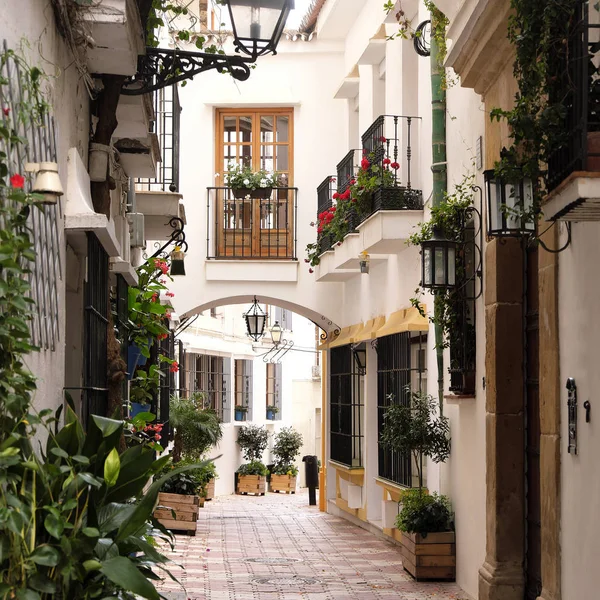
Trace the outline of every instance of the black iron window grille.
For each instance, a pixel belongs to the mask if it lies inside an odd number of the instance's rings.
[[[91,415],[106,416],[108,398],[107,379],[107,339],[109,308],[109,258],[99,241],[93,233],[87,233],[88,248],[86,268],[84,319],[84,367],[83,388],[82,421],[86,426]]]
[[[218,356],[185,352],[185,369],[183,378],[186,382],[182,385],[190,396],[198,394],[202,396],[202,403],[205,408],[209,408],[215,411],[221,420],[224,420],[225,413],[228,409],[227,402],[227,392],[229,385],[227,371],[224,364],[225,359]]]
[[[355,178],[359,168],[362,157],[362,150],[358,149],[351,149],[336,166],[337,178],[337,191],[341,193],[345,192],[351,184],[351,181]]]
[[[181,108],[179,100],[177,84],[154,91],[154,99],[155,119],[153,123],[153,132],[157,135],[161,151],[161,160],[158,164],[156,177],[152,179],[144,178],[136,179],[136,191],[162,191],[179,192],[180,158],[180,122]]]
[[[463,231],[463,239],[459,245],[456,260],[456,277],[457,285],[455,290],[449,292],[452,306],[451,312],[453,317],[449,324],[448,338],[450,349],[450,382],[449,391],[459,395],[475,394],[476,365],[476,329],[475,325],[476,309],[476,304],[475,300],[478,296],[476,271],[479,260],[479,251],[476,246],[477,233],[474,220],[466,221]]]
[[[62,217],[60,198],[56,205],[45,205],[42,210],[36,209],[31,211],[28,221],[34,246],[35,261],[28,278],[31,287],[30,294],[34,302],[33,318],[30,325],[33,344],[40,348],[54,351],[60,338],[58,312],[58,283],[62,278],[62,255],[58,227],[58,222]],[[57,151],[54,119],[47,112],[41,117],[39,122],[34,122],[26,117],[22,107],[38,102],[32,97],[29,86],[23,84],[22,66],[8,53],[8,44],[4,40],[3,47],[6,59],[0,66],[0,104],[5,111],[2,120],[16,136],[26,141],[24,145],[0,146],[0,150],[6,153],[10,172],[25,175],[25,163],[57,162]],[[33,180],[26,178],[25,189],[30,189]]]
[[[114,322],[116,330],[117,338],[120,344],[121,357],[125,365],[128,363],[129,327],[128,295],[129,287],[123,276],[117,273],[116,278],[116,285],[113,289],[113,304],[112,308],[114,316]],[[125,378],[122,384],[122,398],[127,400],[128,394],[128,382]]]
[[[229,187],[209,187],[207,191],[207,259],[296,259],[297,200],[298,188],[280,187],[273,189],[270,197],[265,199],[257,198],[236,198]]]
[[[555,69],[554,77],[557,82],[551,95],[552,101],[559,101],[565,110],[563,129],[565,137],[564,141],[550,157],[548,163],[548,186],[551,191],[573,172],[580,171],[600,171],[600,68],[597,58],[600,48],[600,25],[597,8],[593,7],[596,17],[592,23],[590,19],[590,2],[586,0],[579,0],[576,4],[568,39],[563,50],[552,64]]]
[[[170,438],[170,427],[169,423],[170,417],[170,400],[175,391],[175,373],[165,364],[161,369],[163,375],[160,380],[160,385],[158,401],[157,422],[162,423],[163,425],[161,445],[166,446]],[[159,354],[175,361],[175,340],[174,333],[170,332],[168,336],[160,341]]]
[[[384,424],[384,415],[391,404],[410,406],[412,392],[425,391],[426,365],[425,361],[426,351],[426,334],[405,332],[382,337],[377,340],[377,354],[378,404],[377,408],[378,418],[378,435],[381,436]],[[413,487],[413,468],[411,455],[395,452],[379,444],[378,451],[378,471],[379,477],[407,487]]]
[[[364,394],[363,377],[356,362],[351,345],[347,345],[331,349],[330,356],[330,455],[332,460],[351,467],[362,467],[362,458],[364,407]]]
[[[252,420],[253,377],[253,362],[250,360],[237,359],[235,362],[235,406],[245,407],[247,409],[244,414],[245,420]]]

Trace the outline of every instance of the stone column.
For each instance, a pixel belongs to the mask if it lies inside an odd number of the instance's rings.
[[[540,340],[539,386],[540,402],[540,428],[541,432],[540,447],[541,519],[541,565],[543,590],[538,600],[561,600],[560,539],[560,387],[558,321],[558,267],[559,255],[550,253],[540,248],[538,271],[539,284]],[[556,226],[541,237],[549,248],[559,248],[559,243]]]
[[[479,600],[522,600],[524,595],[524,570],[525,501],[524,480],[525,446],[524,429],[523,318],[523,252],[519,241],[515,239],[494,240],[487,245],[485,262],[486,376],[486,558],[479,572]]]

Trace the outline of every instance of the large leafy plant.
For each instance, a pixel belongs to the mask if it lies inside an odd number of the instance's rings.
[[[437,414],[438,405],[435,399],[430,395],[419,392],[415,392],[410,395],[410,402],[406,405],[395,402],[393,396],[389,396],[390,404],[384,414],[383,429],[380,442],[384,447],[401,454],[412,454],[417,471],[419,484],[419,488],[423,488],[423,477],[421,465],[421,456],[430,457],[435,462],[444,462],[450,456],[450,428],[448,418]]]
[[[269,435],[268,431],[263,426],[250,425],[239,428],[237,442],[241,449],[245,459],[249,461],[261,461],[264,450],[267,448]]]
[[[400,531],[414,533],[426,534],[453,530],[453,520],[450,502],[446,496],[435,493],[429,495],[419,488],[403,492],[401,499],[402,507],[396,519],[396,525]]]
[[[276,459],[276,463],[273,470],[275,474],[288,474],[297,475],[297,469],[293,464],[300,452],[303,442],[302,435],[291,427],[284,427],[275,435],[274,440],[273,453]]]

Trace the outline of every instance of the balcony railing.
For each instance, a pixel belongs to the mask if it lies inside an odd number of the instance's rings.
[[[236,198],[229,187],[209,187],[207,191],[207,259],[296,259],[297,188],[284,187],[274,188],[268,199],[250,198]]]
[[[136,180],[136,189],[140,191],[162,191],[179,192],[180,159],[180,121],[181,107],[179,101],[177,86],[173,85],[156,91],[153,98],[156,118],[153,124],[153,130],[157,135],[161,151],[161,160],[157,165],[156,177],[152,179],[144,178]]]
[[[550,156],[548,163],[548,186],[551,191],[572,173],[578,171],[600,171],[600,67],[597,62],[600,52],[600,30],[599,13],[595,8],[590,19],[589,1],[579,0],[576,6],[568,39],[563,52],[553,63],[559,83],[556,87],[553,100],[561,102],[565,110],[564,126],[565,138],[559,149]]]
[[[378,211],[399,210],[423,210],[422,191],[414,188],[414,182],[411,176],[411,166],[413,151],[412,141],[415,134],[415,128],[420,122],[420,117],[409,117],[389,115],[382,115],[369,127],[362,137],[363,150],[351,149],[337,165],[337,192],[342,194],[350,187],[358,174],[363,158],[368,158],[373,175],[382,177],[382,184],[373,190],[367,202],[352,208],[346,213],[349,233],[355,231],[358,226]],[[327,177],[317,189],[318,203],[318,214],[331,207],[334,202],[331,192],[331,177]],[[318,238],[320,253],[330,250],[334,241],[325,231]],[[373,170],[374,165],[379,168]]]

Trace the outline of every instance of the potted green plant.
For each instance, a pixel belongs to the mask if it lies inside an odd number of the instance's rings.
[[[236,405],[235,408],[235,421],[245,421],[246,419],[246,415],[248,411],[248,407],[243,405]]]
[[[276,459],[275,464],[271,471],[270,485],[271,491],[278,492],[295,493],[298,470],[294,463],[295,460],[300,453],[300,449],[303,443],[302,435],[291,427],[283,427],[275,436],[274,440],[273,453]]]
[[[235,198],[242,199],[248,197],[258,199],[267,199],[271,197],[272,189],[278,185],[278,177],[276,173],[269,173],[265,170],[261,170],[254,172],[250,166],[242,166],[231,164],[228,165],[228,171],[225,176],[225,182],[227,186],[231,188]]]
[[[268,472],[267,468],[262,462],[262,455],[268,444],[269,433],[265,428],[253,425],[241,427],[238,433],[238,437],[237,442],[241,449],[244,457],[249,462],[240,466],[235,475],[236,492],[239,494],[246,494],[250,493],[258,495],[265,495],[266,489],[266,476]]]
[[[203,408],[203,396],[195,396],[191,398],[182,398],[173,396],[170,401],[170,423],[175,432],[171,467],[175,468],[181,465],[196,465],[201,457],[213,446],[219,442],[222,436],[222,426],[216,412],[211,409]],[[159,506],[154,515],[166,529],[183,530],[195,534],[198,511],[204,502],[204,492],[207,482],[204,468],[197,468],[176,476],[162,487],[159,496]]]
[[[279,408],[277,406],[273,405],[268,405],[266,408],[266,416],[267,420],[273,420],[275,419],[275,415],[279,412]]]
[[[418,487],[402,494],[400,511],[396,521],[397,528],[402,531],[403,567],[417,579],[455,579],[455,535],[448,497],[428,493],[423,487],[422,457],[429,457],[435,462],[444,462],[450,454],[449,420],[438,413],[437,401],[430,395],[421,392],[411,393],[407,390],[410,401],[405,405],[394,402],[393,396],[389,396],[390,404],[384,415],[384,423],[381,439],[382,445],[400,454],[413,456],[412,463],[417,471]]]

